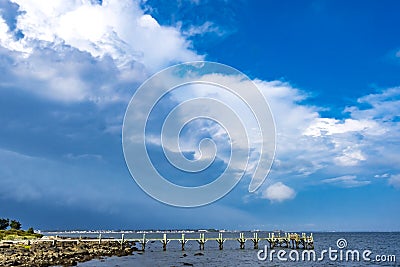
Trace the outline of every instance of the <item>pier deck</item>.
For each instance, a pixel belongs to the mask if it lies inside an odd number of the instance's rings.
[[[52,237],[34,240],[29,240],[1,241],[3,243],[19,243],[52,242],[53,245],[60,244],[67,242],[74,242],[78,243],[83,242],[96,242],[100,244],[108,242],[117,242],[121,244],[121,249],[126,244],[140,243],[142,251],[145,251],[147,242],[161,242],[164,252],[167,248],[167,244],[172,241],[180,243],[183,252],[185,249],[185,244],[190,241],[193,242],[198,242],[200,250],[204,250],[205,243],[209,241],[216,241],[220,250],[222,250],[225,242],[228,241],[238,241],[240,249],[245,249],[246,241],[251,240],[254,249],[259,249],[259,241],[267,241],[270,248],[278,247],[282,247],[296,249],[314,249],[314,241],[312,233],[308,236],[304,233],[300,234],[294,233],[285,233],[282,237],[280,234],[268,233],[268,236],[259,236],[259,232],[254,232],[252,237],[245,237],[244,233],[239,233],[239,236],[235,237],[223,237],[223,233],[219,232],[217,237],[206,237],[204,233],[200,233],[198,238],[196,237],[186,237],[185,233],[182,233],[180,238],[174,237],[170,237],[165,233],[159,238],[147,238],[145,232],[141,238],[125,238],[124,234],[122,234],[120,239],[112,238],[102,238],[102,234],[99,234],[98,238],[66,238]]]

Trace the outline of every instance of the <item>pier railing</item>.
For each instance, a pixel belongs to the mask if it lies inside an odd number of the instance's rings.
[[[148,238],[144,232],[142,238],[125,238],[125,234],[121,234],[121,239],[111,238],[103,238],[101,234],[99,234],[98,238],[60,238],[58,236],[32,240],[28,240],[0,241],[4,243],[28,243],[28,244],[40,242],[51,242],[53,246],[67,242],[73,242],[77,243],[86,242],[94,242],[100,245],[109,242],[117,242],[121,244],[121,249],[126,243],[133,244],[140,243],[142,252],[146,250],[146,244],[149,242],[154,242],[158,241],[161,242],[163,250],[167,251],[167,244],[172,241],[180,243],[183,252],[185,249],[185,244],[190,241],[199,243],[199,250],[204,250],[205,243],[209,241],[217,241],[219,250],[222,250],[226,241],[238,241],[240,249],[245,249],[246,241],[251,240],[254,249],[258,249],[260,241],[267,241],[270,248],[278,247],[282,247],[296,249],[314,249],[314,241],[312,232],[308,237],[305,233],[286,233],[283,235],[272,233],[268,233],[268,236],[259,236],[259,232],[254,232],[252,237],[245,237],[244,233],[239,233],[239,237],[224,237],[222,232],[218,232],[218,237],[206,237],[204,233],[200,233],[198,237],[187,237],[183,232],[180,237],[168,237],[167,233],[163,233],[161,237],[157,238],[152,237]]]

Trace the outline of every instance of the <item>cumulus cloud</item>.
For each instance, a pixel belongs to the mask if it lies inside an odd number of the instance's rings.
[[[19,7],[15,19],[15,29],[11,29],[4,18],[0,17],[0,46],[4,48],[4,53],[14,72],[13,80],[17,80],[21,83],[32,84],[40,83],[41,90],[26,89],[52,99],[67,101],[78,101],[87,100],[97,102],[126,98],[119,90],[128,86],[121,86],[121,83],[129,83],[131,87],[135,87],[151,74],[170,64],[185,61],[202,59],[203,57],[191,50],[191,44],[180,32],[177,28],[159,25],[156,20],[141,9],[138,2],[127,0],[120,1],[112,0],[104,1],[100,4],[93,1],[64,1],[58,0],[49,2],[37,1],[26,1],[12,0]],[[81,69],[81,65],[100,65],[106,61],[111,75],[102,76],[101,86],[96,81],[100,75],[92,68]],[[91,75],[84,74],[91,71]]]
[[[0,46],[1,46],[12,51],[17,51],[23,53],[23,56],[25,53],[29,53],[33,50],[28,47],[26,47],[24,43],[21,41],[17,41],[15,40],[13,35],[9,28],[9,27],[5,20],[0,16]]]
[[[155,18],[143,11],[137,2],[125,0],[107,0],[99,4],[94,1],[32,1],[12,0],[18,9],[13,20],[2,15],[0,19],[0,54],[2,58],[0,87],[27,92],[57,101],[72,102],[86,101],[96,103],[128,101],[135,87],[151,74],[163,67],[178,62],[202,59],[191,47],[187,37],[213,31],[218,33],[218,29],[211,21],[182,29],[160,25]],[[324,184],[340,185],[347,187],[366,185],[371,181],[358,179],[355,177],[373,177],[378,173],[400,173],[399,143],[400,87],[395,87],[359,98],[355,105],[343,108],[343,118],[324,117],[319,112],[323,107],[307,105],[308,94],[294,87],[288,82],[254,80],[268,101],[275,119],[277,138],[277,150],[271,181],[281,188],[285,188],[283,182],[294,177],[308,179],[306,183],[313,183],[315,179],[324,180]],[[207,134],[219,142],[227,142],[226,134],[219,128],[206,123],[193,123],[193,132],[181,141],[186,152],[191,152],[192,144]],[[238,104],[225,95],[213,91],[208,93],[219,94],[220,99],[231,102],[244,118],[247,128],[253,128],[252,117]],[[181,101],[186,98],[203,96],[205,92],[198,89],[184,95],[174,96],[171,101]],[[109,132],[117,133],[120,129],[121,117],[105,119],[112,122],[112,127],[106,126]],[[251,132],[251,145],[255,147],[261,142],[257,132]],[[186,110],[181,119],[197,110]],[[396,185],[397,175],[390,180],[391,185]],[[194,156],[198,158],[200,154],[198,150],[194,150]],[[237,144],[241,147],[246,147],[245,142]],[[255,162],[251,158],[250,162],[255,168]]]
[[[359,103],[368,106],[362,108],[355,106],[345,108],[344,112],[349,113],[350,118],[342,120],[318,117],[311,123],[303,133],[304,136],[311,136],[311,142],[318,140],[325,140],[325,155],[328,155],[328,149],[335,153],[330,158],[337,166],[356,166],[374,164],[372,161],[380,157],[386,159],[392,164],[396,159],[392,157],[396,143],[393,142],[399,139],[396,133],[399,128],[399,124],[397,120],[397,115],[399,111],[399,102],[398,97],[400,92],[399,88],[391,88],[380,92],[382,93],[368,95],[358,99]],[[392,144],[389,146],[384,144]]]
[[[351,132],[363,132],[365,131],[370,133],[374,133],[378,134],[383,132],[379,130],[379,125],[374,121],[362,120],[346,119],[342,122],[336,119],[330,118],[319,118],[314,121],[312,125],[310,125],[304,133],[306,135],[310,135],[315,137],[325,135],[341,134]]]
[[[286,200],[292,199],[294,198],[296,194],[294,190],[281,182],[277,182],[267,187],[262,193],[262,198],[268,199],[272,202],[282,202]]]
[[[335,163],[340,166],[354,166],[358,165],[361,161],[366,160],[366,158],[361,151],[357,148],[358,146],[359,145],[355,144],[351,146],[348,146],[342,150],[341,154],[335,157],[334,160]]]
[[[93,57],[109,55],[117,61],[120,67],[133,61],[139,62],[154,71],[172,62],[189,60],[200,57],[188,49],[190,45],[181,35],[179,31],[172,27],[160,26],[155,19],[142,11],[137,2],[126,0],[121,1],[111,0],[103,1],[101,5],[88,1],[82,1],[66,2],[61,0],[48,2],[38,1],[24,1],[14,0],[19,6],[22,13],[18,18],[17,26],[24,34],[26,39],[40,40],[54,43],[63,42],[82,51],[89,52]]]
[[[400,139],[398,135],[399,128],[400,96],[400,91],[398,87],[388,89],[359,98],[356,105],[343,108],[344,119],[321,116],[319,112],[321,108],[307,105],[303,100],[307,95],[287,84],[272,87],[265,86],[272,83],[261,82],[259,85],[269,102],[276,121],[277,137],[277,148],[275,161],[269,179],[269,183],[291,181],[291,183],[300,187],[308,186],[319,183],[346,188],[364,186],[378,181],[374,177],[378,173],[387,174],[383,177],[388,177],[387,173],[398,173],[399,159],[398,154]],[[391,185],[397,184],[395,177]]]
[[[286,157],[291,158],[291,162],[296,163],[292,168],[301,170],[302,173],[311,173],[319,168],[318,163],[312,157],[319,158],[321,157],[315,153],[306,155],[302,153],[302,150],[313,147],[314,151],[319,152],[318,147],[307,143],[307,140],[300,144],[299,142],[302,138],[302,133],[319,115],[316,107],[304,105],[299,103],[307,98],[307,94],[293,87],[288,83],[277,81],[268,82],[255,79],[254,82],[267,100],[271,109],[275,119],[277,138],[277,160],[281,162],[286,162]],[[235,145],[242,149],[246,149],[250,148],[251,152],[249,164],[250,173],[256,167],[259,150],[260,145],[263,141],[253,114],[246,105],[243,100],[232,94],[228,94],[226,90],[213,88],[212,91],[200,86],[191,88],[178,94],[174,95],[173,99],[179,102],[192,98],[209,96],[214,99],[218,99],[230,107],[239,115],[243,124],[247,130],[249,135],[248,139],[239,140]],[[234,77],[228,77],[220,76],[212,78],[217,82],[222,82],[229,85],[233,88],[238,87],[245,88],[250,85],[245,82]],[[226,143],[227,138],[219,131],[214,131],[210,128],[209,134],[218,141]],[[198,115],[199,109],[188,109],[182,114],[182,118]],[[249,95],[249,99],[259,98],[259,95]],[[193,135],[198,139],[202,132],[198,132]],[[270,166],[264,166],[260,163],[259,168],[267,168]],[[250,107],[254,109],[258,109],[255,105]],[[183,123],[183,121],[177,121],[176,123]],[[224,159],[228,162],[227,158],[227,154]],[[230,124],[227,128],[232,128]]]
[[[321,107],[307,105],[305,101],[310,96],[286,82],[253,80],[267,99],[275,118],[277,147],[276,156],[272,171],[269,177],[270,183],[285,182],[289,179],[302,178],[302,185],[309,185],[321,181],[325,184],[347,188],[366,185],[372,183],[376,169],[384,171],[396,168],[398,143],[397,130],[399,126],[396,117],[399,107],[396,99],[399,92],[399,88],[391,88],[378,93],[365,96],[358,100],[362,108],[358,106],[346,107],[342,111],[349,116],[342,119],[320,116]],[[188,90],[184,90],[170,98],[178,103],[191,98],[211,96],[228,104],[240,114],[247,129],[252,129],[255,125],[251,123],[254,118],[243,108],[235,97],[224,94],[223,90],[200,88],[194,86]],[[215,127],[205,124],[193,124],[194,128],[190,135],[180,139],[182,146],[188,152],[192,151],[195,155],[199,152],[192,145],[197,143],[208,134],[218,143],[225,143],[229,142],[221,128],[217,131]],[[187,109],[173,122],[182,126],[188,118],[198,115],[202,108]],[[254,152],[260,143],[260,137],[255,133],[251,138],[250,148]],[[258,162],[256,157],[250,157],[249,166],[253,166]],[[228,77],[218,77],[218,79],[229,79],[232,84],[242,82]],[[226,162],[230,154],[226,153],[220,157]],[[247,144],[239,142],[240,148],[246,148]],[[166,142],[165,147],[176,151]],[[356,177],[365,177],[361,181]],[[261,190],[266,190],[267,184]],[[250,173],[254,168],[249,167]],[[167,142],[170,137],[166,136]]]

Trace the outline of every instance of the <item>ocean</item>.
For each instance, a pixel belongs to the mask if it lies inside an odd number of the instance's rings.
[[[223,250],[218,250],[218,242],[210,240],[205,245],[205,249],[200,251],[197,241],[188,241],[183,252],[178,241],[171,241],[167,246],[167,251],[163,251],[161,242],[148,242],[145,252],[134,252],[132,256],[118,257],[110,257],[77,264],[81,267],[102,267],[159,266],[231,266],[399,266],[400,256],[400,233],[365,232],[342,232],[324,233],[313,233],[315,249],[315,259],[313,253],[302,249],[293,250],[289,248],[275,247],[273,252],[268,246],[268,241],[260,241],[258,249],[254,249],[252,241],[248,239],[244,249],[239,249],[239,241],[225,241]],[[239,237],[239,232],[223,233],[224,237]],[[125,233],[125,238],[137,238],[142,236],[141,234]],[[106,237],[122,238],[120,233],[102,234]],[[179,238],[182,234],[176,233],[168,233],[168,237]],[[147,238],[156,237],[160,238],[163,234],[146,234]],[[205,237],[217,237],[219,233],[205,233]],[[259,232],[259,237],[268,237],[268,232]],[[199,237],[198,233],[186,234],[186,237]],[[246,238],[250,238],[254,235],[250,232],[244,232]],[[97,237],[99,234],[80,234],[84,236]],[[76,236],[79,234],[57,234],[61,235]]]

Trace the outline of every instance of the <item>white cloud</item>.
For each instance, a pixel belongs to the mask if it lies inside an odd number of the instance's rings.
[[[0,17],[0,54],[5,57],[0,86],[22,89],[47,98],[69,102],[78,101],[91,101],[97,103],[129,100],[132,92],[132,88],[154,72],[173,63],[204,58],[191,50],[191,43],[184,37],[211,31],[219,31],[211,21],[198,26],[189,27],[186,32],[180,32],[177,28],[161,26],[156,19],[144,13],[137,2],[111,0],[103,1],[103,5],[92,4],[93,1],[33,1],[13,0],[20,8],[21,13],[17,18],[16,31],[11,31],[5,20]],[[373,177],[378,168],[383,173],[389,170],[400,171],[399,144],[400,87],[396,87],[362,97],[358,101],[356,105],[344,108],[347,118],[343,119],[321,116],[319,112],[322,108],[305,104],[308,95],[287,83],[276,81],[269,82],[256,79],[254,82],[259,86],[269,103],[276,122],[277,142],[277,152],[272,177],[273,181],[283,180],[287,177],[297,177],[306,178],[322,172],[321,179],[328,177],[338,177],[326,179],[325,183],[340,184],[348,187],[364,185],[369,181],[359,181],[349,173],[364,177]],[[212,127],[205,127],[217,141],[224,141],[224,134]],[[199,137],[193,135],[182,144],[187,149]],[[259,141],[255,132],[251,139],[255,146]],[[14,35],[17,30],[22,32],[24,37],[19,39]],[[110,131],[119,131],[119,127],[114,124]],[[198,92],[191,92],[188,97],[199,96]],[[232,102],[240,111],[240,106]],[[243,115],[249,117],[245,112],[239,112]],[[202,126],[198,124],[194,128]]]
[[[363,154],[358,148],[357,150],[357,146],[349,146],[343,150],[341,155],[338,156],[334,158],[334,161],[337,165],[342,166],[354,166],[358,165],[360,161],[366,160],[366,158]]]
[[[304,105],[301,101],[304,94],[287,84],[286,89],[272,87],[266,88],[261,85],[265,92],[275,118],[277,130],[277,148],[276,159],[270,177],[270,182],[285,181],[302,178],[301,187],[308,186],[325,179],[324,183],[334,184],[346,188],[370,184],[378,169],[383,173],[399,171],[400,159],[398,155],[400,140],[398,133],[400,129],[399,117],[400,109],[400,88],[396,87],[387,89],[375,94],[366,95],[357,101],[361,104],[345,108],[344,112],[349,114],[348,118],[342,120],[334,118],[321,116],[317,111],[321,108]],[[365,177],[362,181],[355,177]],[[275,96],[279,91],[282,97]]]
[[[387,173],[383,173],[385,174],[378,174],[374,175],[374,178],[388,178],[389,176],[389,174]]]
[[[400,189],[400,174],[396,174],[398,175],[391,175],[388,181],[390,183],[388,184],[398,189]]]
[[[381,131],[379,131],[379,125],[375,121],[365,120],[346,119],[342,122],[336,119],[330,118],[317,118],[313,123],[313,124],[308,127],[304,133],[306,135],[314,136],[314,137],[326,135],[341,134],[351,132],[362,132],[364,131],[370,133],[384,133]],[[374,129],[378,129],[376,132]]]
[[[218,36],[222,36],[226,33],[218,27],[212,22],[208,21],[207,21],[202,24],[198,26],[192,25],[187,29],[183,31],[183,34],[186,36],[190,36],[203,35],[207,33],[213,33],[217,35]]]
[[[72,101],[78,101],[87,100],[95,102],[113,101],[119,99],[129,100],[121,90],[129,83],[131,88],[136,86],[150,75],[164,67],[174,63],[202,59],[203,57],[191,50],[191,44],[178,29],[173,27],[161,26],[156,20],[141,9],[138,2],[129,0],[106,0],[100,5],[90,1],[29,1],[13,0],[19,7],[19,14],[16,18],[16,29],[11,32],[6,22],[0,16],[0,46],[6,49],[10,64],[10,71],[15,75],[12,80],[18,80],[20,85],[24,83],[28,85],[40,83],[41,90],[34,90],[28,86],[18,86],[35,93],[55,100]],[[88,69],[74,68],[79,65],[96,65],[106,61],[112,75],[102,76],[100,85],[95,74],[87,75]],[[16,38],[16,32],[21,32],[24,38]]]
[[[395,118],[398,118],[398,114],[400,103],[400,87],[393,87],[374,94],[370,94],[362,97],[358,99],[358,103],[362,105],[367,105],[369,108],[360,108],[356,106],[346,108],[345,111],[349,113],[352,118],[360,120],[362,119],[367,120],[374,120],[377,122],[389,122]],[[383,125],[379,125],[382,127]],[[382,128],[385,129],[385,127]]]
[[[142,11],[137,2],[128,0],[109,0],[103,1],[102,5],[94,4],[89,1],[70,1],[66,2],[60,0],[48,2],[42,1],[28,1],[14,0],[20,7],[20,11],[26,12],[18,17],[18,28],[23,32],[27,39],[40,40],[55,43],[63,42],[82,51],[89,52],[93,57],[109,55],[118,62],[118,66],[123,66],[133,61],[139,62],[144,65],[152,72],[156,71],[172,62],[192,60],[201,58],[189,49],[190,44],[183,38],[178,30],[172,27],[160,26],[155,19]]]
[[[75,49],[60,46],[56,46],[51,49],[35,50],[26,58],[21,58],[17,52],[6,52],[0,49],[0,54],[6,58],[2,66],[5,70],[2,74],[0,87],[8,88],[12,88],[41,96],[53,100],[69,102],[81,101],[108,102],[121,100],[124,95],[120,88],[126,88],[129,82],[118,79],[120,73],[109,58],[99,59],[93,59],[89,54],[80,52]]]
[[[345,187],[348,188],[358,187],[370,184],[372,182],[363,180],[364,181],[357,180],[357,176],[353,175],[347,175],[343,176],[332,178],[322,180],[322,183],[332,184]]]
[[[267,187],[262,193],[262,198],[268,199],[272,202],[282,202],[286,200],[292,199],[294,198],[296,194],[294,190],[281,182],[277,182]]]
[[[277,137],[277,147],[276,156],[272,171],[269,177],[271,183],[280,181],[285,183],[288,179],[303,178],[302,186],[306,186],[325,179],[324,183],[335,184],[346,188],[366,185],[371,183],[371,179],[359,180],[355,177],[349,176],[349,173],[361,177],[373,177],[377,169],[392,169],[396,167],[399,160],[397,156],[398,142],[399,138],[397,133],[398,123],[394,114],[398,114],[399,106],[396,106],[396,96],[400,89],[388,89],[379,94],[366,96],[359,99],[369,108],[355,106],[345,108],[344,111],[350,114],[349,118],[340,120],[328,117],[322,117],[318,112],[322,108],[306,105],[303,101],[307,98],[307,94],[293,87],[289,84],[277,81],[269,82],[254,80],[267,99],[275,118]],[[225,102],[240,114],[248,129],[252,127],[251,121],[253,118],[232,97],[215,90],[209,92],[203,88],[193,88],[174,95],[173,100],[179,102],[192,98],[210,95]],[[193,134],[181,139],[183,146],[188,150],[193,149],[193,144],[197,144],[206,131],[218,142],[227,142],[223,135],[210,126],[198,124],[194,125]],[[192,108],[185,111],[175,122],[180,125],[189,117],[195,116],[202,108]],[[255,134],[251,139],[252,143],[250,147],[257,147],[259,139]],[[255,158],[250,157],[249,167],[257,163]],[[243,148],[247,145],[242,142],[239,147]],[[241,82],[231,79],[231,83]],[[218,77],[218,79],[228,79],[225,77]],[[380,115],[388,112],[384,117]],[[250,171],[255,168],[248,167]]]
[[[30,53],[31,49],[25,47],[23,42],[19,42],[15,40],[13,35],[8,26],[5,20],[1,17],[1,12],[0,15],[0,46],[1,46],[12,51],[16,51],[21,52],[24,57],[26,53]]]

